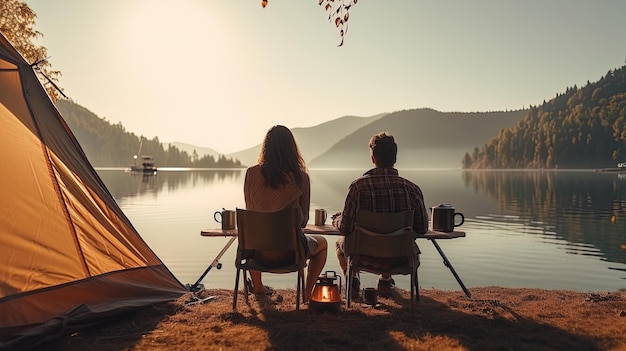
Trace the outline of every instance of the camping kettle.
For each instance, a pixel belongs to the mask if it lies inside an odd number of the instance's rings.
[[[449,204],[440,204],[436,206],[431,208],[432,216],[432,230],[436,231],[449,232],[454,231],[454,228],[460,226],[464,223],[464,216],[462,213],[456,212],[454,208]],[[456,224],[455,217],[460,217],[460,222]]]

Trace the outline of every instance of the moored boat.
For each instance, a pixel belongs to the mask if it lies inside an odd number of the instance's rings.
[[[143,139],[141,139],[140,142],[138,153],[133,156],[134,160],[130,167],[130,171],[136,173],[142,173],[145,175],[156,174],[157,168],[155,165],[153,156],[145,155],[141,155],[141,152]],[[140,163],[137,162],[140,160]]]
[[[141,172],[145,174],[153,174],[157,172],[157,168],[154,164],[154,160],[152,156],[142,155],[139,157],[141,159],[141,164],[137,164],[137,159],[139,158],[135,156],[135,162],[131,165],[130,170],[131,168],[131,172]]]

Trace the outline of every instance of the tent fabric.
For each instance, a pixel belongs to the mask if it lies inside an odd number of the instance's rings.
[[[4,37],[0,34],[0,184],[0,313],[0,349],[30,336],[38,336],[38,340],[55,328],[79,327],[128,308],[176,299],[187,291],[143,240],[119,207],[87,159],[82,149],[40,83],[33,69]]]

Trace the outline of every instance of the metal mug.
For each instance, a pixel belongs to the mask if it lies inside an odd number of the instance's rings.
[[[318,226],[322,226],[325,224],[327,217],[327,211],[324,209],[316,209],[315,212],[315,225]]]
[[[230,230],[235,229],[236,225],[236,213],[235,211],[223,209],[222,211],[216,211],[214,214],[214,218],[216,222],[221,223],[221,225],[222,229],[226,230]],[[218,216],[219,214],[219,218],[218,220]]]
[[[449,232],[454,231],[454,228],[460,226],[464,223],[464,215],[459,212],[455,212],[455,208],[448,204],[438,204],[440,205],[431,208],[432,214],[432,229],[436,231]],[[461,219],[458,223],[456,220],[457,217]]]
[[[378,293],[376,288],[370,288],[372,287],[368,288],[363,288],[363,298],[365,303],[369,305],[374,306],[377,304],[377,297]]]

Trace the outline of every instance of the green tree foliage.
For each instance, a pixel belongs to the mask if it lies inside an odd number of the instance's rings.
[[[565,93],[557,94],[555,98],[536,107],[532,106],[524,118],[515,127],[499,131],[498,135],[487,142],[478,153],[476,148],[472,154],[466,153],[462,161],[463,168],[590,168],[615,167],[616,163],[626,161],[626,65],[618,69],[611,70],[596,83],[589,83],[581,88],[576,87],[567,88]]]
[[[56,85],[60,72],[51,69],[51,65],[47,58],[47,48],[35,45],[32,40],[43,35],[34,29],[36,16],[35,12],[30,9],[26,3],[18,0],[0,0],[0,31],[12,44],[17,49],[27,62],[37,65],[33,66],[38,73],[43,84],[53,101],[57,101],[61,95],[61,91]]]
[[[57,102],[57,107],[76,137],[92,165],[103,167],[129,167],[133,161],[133,157],[138,154],[141,139],[141,154],[153,156],[157,167],[182,167],[205,168],[237,168],[242,167],[241,162],[221,155],[217,161],[211,156],[200,157],[191,155],[171,145],[166,149],[158,138],[148,139],[143,136],[138,136],[125,130],[124,126],[120,123],[112,124],[104,119],[99,117],[87,109],[68,100],[62,99]]]

